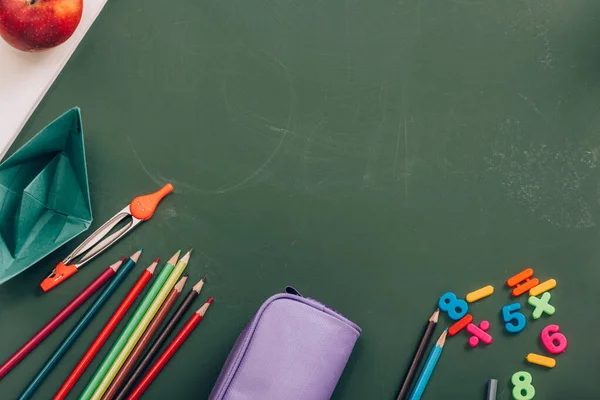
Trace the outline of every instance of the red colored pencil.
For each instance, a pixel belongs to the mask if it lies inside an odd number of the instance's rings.
[[[135,301],[151,278],[160,259],[156,259],[142,274],[127,295],[113,314],[108,322],[90,346],[79,362],[53,398],[53,400],[60,400],[65,399],[68,394],[107,340]]]
[[[64,308],[57,314],[39,331],[7,360],[0,367],[0,380],[9,372],[44,340],[88,299],[97,291],[114,275],[117,268],[122,263],[123,259],[110,266],[92,282]]]
[[[173,340],[159,357],[129,396],[127,400],[136,400],[140,398],[145,391],[165,366],[179,348],[203,318],[203,317],[214,298],[210,298],[188,321],[178,333]]]

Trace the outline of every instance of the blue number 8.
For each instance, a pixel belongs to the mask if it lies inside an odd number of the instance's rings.
[[[447,292],[440,297],[438,304],[439,308],[443,311],[448,313],[449,318],[456,321],[460,319],[467,314],[468,310],[468,305],[466,301],[461,299],[458,299],[455,294],[451,292]]]
[[[521,306],[518,302],[502,307],[502,313],[505,324],[505,329],[510,333],[516,333],[520,332],[525,328],[526,324],[526,320],[525,316],[521,313],[516,311],[521,310]],[[515,321],[512,324],[511,321]]]

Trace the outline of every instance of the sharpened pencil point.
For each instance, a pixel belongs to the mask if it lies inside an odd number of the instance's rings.
[[[188,265],[191,254],[192,251],[191,250],[187,252],[179,261]]]
[[[123,259],[122,259],[111,265],[108,267],[110,268],[114,271],[116,272],[122,264],[125,259],[124,257]]]
[[[181,250],[179,250],[166,262],[169,264],[174,265],[176,264],[180,254]]]
[[[160,257],[159,257],[157,258],[156,258],[154,262],[157,263],[161,262],[160,261]]]
[[[187,274],[180,279],[174,287],[174,290],[181,292],[188,278]]]
[[[138,261],[140,256],[143,251],[143,249],[141,249],[136,252],[130,257],[132,261],[133,260],[136,264]]]
[[[146,270],[152,274],[153,274],[158,264],[158,259],[152,263]]]
[[[441,335],[436,343],[437,346],[443,347],[447,336],[448,330],[449,329],[445,329]]]
[[[204,284],[205,280],[205,278],[203,278],[191,289],[194,291],[198,293],[199,294]]]
[[[431,322],[438,323],[440,310],[439,311],[439,307],[432,315],[429,320]]]
[[[196,314],[200,315],[202,318],[211,304],[213,300],[212,296],[207,302],[203,304],[201,308],[196,311]]]

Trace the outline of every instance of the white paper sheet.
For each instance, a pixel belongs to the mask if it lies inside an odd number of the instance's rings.
[[[81,22],[73,36],[65,43],[53,49],[38,53],[28,53],[14,49],[0,38],[0,159],[2,158],[25,124],[56,78],[108,0],[84,0],[84,8]]]

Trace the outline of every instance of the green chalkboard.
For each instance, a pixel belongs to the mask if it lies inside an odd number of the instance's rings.
[[[538,400],[598,399],[596,376],[600,368],[597,313],[599,269],[600,179],[600,2],[593,0],[381,0],[377,1],[253,0],[163,2],[148,0],[142,2],[110,1],[14,145],[13,150],[72,105],[82,109],[95,229],[136,196],[171,181],[177,190],[162,203],[155,216],[56,290],[41,296],[35,287],[80,238],[0,287],[0,356],[4,359],[110,262],[143,246],[143,266],[158,256],[167,258],[178,248],[195,247],[190,269],[191,281],[207,275],[204,299],[214,295],[216,301],[194,335],[147,392],[147,399],[206,398],[237,335],[265,298],[289,285],[337,309],[364,329],[333,398],[337,399],[394,399],[426,320],[442,292],[453,291],[460,296],[489,283],[496,288],[495,294],[470,308],[476,320],[489,319],[494,343],[484,348],[467,349],[467,333],[448,341],[424,399],[483,399],[487,379],[499,379],[499,399],[511,399],[509,377],[520,369],[531,372]],[[528,265],[540,279],[557,278],[552,300],[557,314],[534,321],[524,295],[520,299],[529,325],[515,337],[503,333],[500,309],[513,300],[503,282]],[[128,289],[123,287],[38,392],[38,399],[50,399]],[[71,320],[0,382],[1,398],[15,398],[72,324]],[[557,323],[570,342],[552,371],[525,364],[528,352],[545,354],[538,336],[548,323]],[[89,370],[73,391],[78,394],[93,371]],[[444,316],[436,333],[451,322]]]

